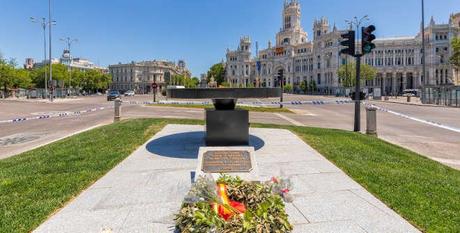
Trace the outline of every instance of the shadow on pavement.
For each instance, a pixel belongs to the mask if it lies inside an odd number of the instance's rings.
[[[198,156],[199,149],[201,146],[205,146],[204,142],[205,132],[201,131],[194,132],[190,132],[174,134],[165,136],[154,140],[150,142],[146,145],[146,149],[151,153],[161,156],[174,158],[191,159],[196,159]],[[261,148],[265,145],[264,141],[260,138],[254,135],[250,135],[250,146],[253,146],[255,150],[259,150]]]

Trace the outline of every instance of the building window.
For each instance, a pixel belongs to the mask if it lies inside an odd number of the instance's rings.
[[[321,83],[321,75],[319,72],[317,75],[317,84],[320,85]]]

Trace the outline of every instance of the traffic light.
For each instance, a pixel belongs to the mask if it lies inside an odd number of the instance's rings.
[[[344,39],[339,43],[343,46],[346,47],[339,52],[342,54],[347,54],[353,56],[355,56],[355,31],[351,30],[346,33],[341,35],[341,37]]]
[[[366,54],[370,53],[373,49],[377,48],[376,47],[374,43],[371,42],[376,39],[376,36],[372,34],[376,29],[374,25],[371,25],[367,27],[362,27],[362,51],[363,55]]]

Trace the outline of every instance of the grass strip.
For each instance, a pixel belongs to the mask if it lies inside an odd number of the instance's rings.
[[[307,143],[336,165],[361,185],[408,221],[424,232],[460,232],[460,171],[456,170],[411,151],[384,141],[378,138],[348,131],[329,129],[272,125],[262,125],[256,124],[255,126],[273,128],[283,128],[288,129],[295,133]]]
[[[163,127],[166,121],[160,120],[130,120],[97,128],[24,153],[0,161],[0,232],[29,232],[38,226],[50,215],[101,177],[130,154],[148,139]]]

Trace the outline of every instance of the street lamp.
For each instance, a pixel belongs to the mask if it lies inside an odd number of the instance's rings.
[[[71,45],[74,43],[78,42],[78,39],[67,37],[63,38],[62,38],[59,40],[67,44],[67,49],[69,56],[69,62],[68,66],[69,76],[69,88],[73,87],[72,86],[71,81],[72,76],[71,71],[72,58],[71,55]]]
[[[47,56],[46,49],[46,28],[49,24],[49,22],[46,22],[46,18],[44,17],[42,17],[42,21],[41,23],[37,21],[35,17],[30,17],[30,21],[33,23],[39,23],[43,30],[43,36],[44,50],[44,54],[43,65],[45,64],[46,60],[46,54]],[[45,68],[44,70],[44,75],[45,93],[45,98],[47,98],[47,92],[48,94],[47,85],[47,72]],[[56,25],[56,22],[54,21],[50,22],[54,25]]]
[[[426,103],[425,96],[424,92],[426,91],[425,86],[428,85],[429,85],[429,75],[427,75],[426,70],[426,47],[425,28],[425,7],[424,0],[421,0],[422,27],[422,33],[421,31],[422,37],[422,70],[423,74],[422,91],[422,97],[421,99],[422,103]]]

